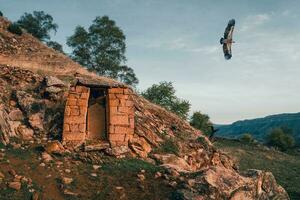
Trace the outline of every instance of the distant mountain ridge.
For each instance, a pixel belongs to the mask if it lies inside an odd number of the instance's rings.
[[[216,136],[230,138],[236,138],[240,137],[243,133],[249,133],[253,135],[255,139],[260,140],[258,141],[263,141],[267,135],[273,128],[280,127],[288,127],[293,130],[293,134],[296,140],[300,143],[300,112],[296,113],[288,113],[272,115],[261,118],[242,120],[233,123],[229,125],[214,125],[219,130],[216,132]]]

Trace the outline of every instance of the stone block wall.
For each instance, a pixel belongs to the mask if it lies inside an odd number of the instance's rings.
[[[109,109],[107,109],[108,115],[108,137],[112,147],[121,146],[128,146],[128,141],[132,139],[134,134],[134,105],[133,101],[131,97],[132,93],[130,89],[126,88],[112,88],[108,90],[108,105]]]
[[[134,104],[132,98],[131,99],[132,91],[127,88],[107,88],[106,122],[106,126],[108,141],[112,147],[124,146],[128,146],[128,141],[132,139],[134,134]],[[67,100],[65,110],[64,118],[63,137],[63,141],[68,142],[84,142],[87,138],[86,139],[87,129],[87,119],[88,105],[90,93],[90,88],[83,86],[76,86],[71,88]]]
[[[68,96],[65,109],[64,118],[63,137],[63,141],[76,141],[80,142],[84,141],[86,136],[87,116],[88,104],[90,92],[90,88],[83,86],[77,86],[75,87],[71,87]]]

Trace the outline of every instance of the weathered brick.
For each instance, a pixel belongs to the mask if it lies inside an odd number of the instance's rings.
[[[79,132],[84,133],[86,132],[86,124],[84,123],[80,124],[79,125]]]
[[[113,125],[109,125],[109,133],[107,134],[113,134],[114,132],[114,126]]]
[[[71,110],[69,106],[66,106],[65,109],[64,115],[67,116],[69,116],[71,114]]]
[[[124,94],[115,94],[118,99],[124,99]]]
[[[128,125],[129,121],[128,120],[128,116],[124,115],[114,115],[116,116],[111,116],[110,119],[110,124],[117,125]]]
[[[115,130],[113,131],[117,134],[122,133],[124,134],[127,133],[128,129],[127,127],[119,126],[115,126]]]
[[[83,99],[88,99],[89,97],[89,93],[81,93],[80,98]]]
[[[70,131],[70,127],[68,123],[67,125],[66,122],[63,126],[63,131],[65,131],[69,132]]]
[[[79,106],[83,106],[87,107],[88,105],[88,100],[86,99],[79,99],[77,102],[78,107]]]
[[[129,107],[122,106],[118,107],[118,112],[123,113],[128,113],[129,109],[127,108]]]
[[[64,123],[68,123],[70,124],[77,123],[79,124],[86,121],[86,117],[84,116],[68,116],[64,118]]]
[[[80,132],[76,133],[70,132],[65,131],[64,133],[63,131],[63,141],[81,141],[85,140],[85,133],[78,133]]]
[[[75,133],[73,132],[79,132],[79,124],[71,124],[69,125],[70,129],[70,133],[71,132]]]
[[[79,109],[80,111],[80,116],[86,116],[88,108],[86,107],[81,106]]]
[[[112,107],[114,106],[118,106],[120,102],[118,101],[120,100],[116,99],[111,100],[110,98],[109,102],[109,106]]]
[[[124,94],[124,89],[122,88],[112,88],[108,90],[109,93],[120,94]]]
[[[80,114],[80,110],[77,108],[72,108],[70,114],[72,116],[79,116]]]
[[[69,106],[75,106],[77,103],[77,99],[67,99],[66,105]]]
[[[109,136],[109,140],[112,141],[119,142],[117,141],[123,142],[125,138],[125,134],[110,134]]]
[[[124,99],[120,99],[120,104],[118,105],[122,106],[126,106],[127,100]]]
[[[112,93],[110,94],[109,95],[109,99],[117,99],[117,98],[116,94]]]
[[[109,109],[109,113],[112,113],[110,114],[114,115],[118,113],[118,107],[114,106],[110,106]]]

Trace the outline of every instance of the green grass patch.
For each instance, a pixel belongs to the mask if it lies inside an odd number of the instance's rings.
[[[165,139],[163,143],[162,142],[158,148],[153,151],[156,153],[168,153],[178,155],[179,153],[179,147],[177,142],[173,139]]]

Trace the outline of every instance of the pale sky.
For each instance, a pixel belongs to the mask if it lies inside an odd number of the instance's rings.
[[[52,15],[55,21],[59,26],[58,32],[51,38],[64,45],[65,51],[70,52],[65,43],[67,37],[71,35],[78,24],[88,27],[96,16],[109,15],[124,32],[126,36],[128,66],[134,69],[140,81],[138,88],[143,90],[155,83],[162,81],[172,81],[180,98],[189,100],[192,105],[192,111],[199,110],[209,115],[214,123],[230,123],[234,121],[249,118],[254,118],[277,113],[300,112],[300,11],[300,1],[286,0],[262,0],[258,1],[246,0],[105,0],[0,0],[0,10],[12,21],[16,20],[25,12],[31,12],[35,10],[42,10]],[[219,41],[230,18],[235,18],[236,24],[234,35],[233,56],[231,60],[227,61],[223,58],[222,48]]]

